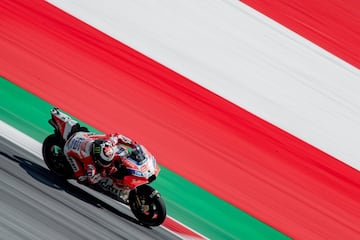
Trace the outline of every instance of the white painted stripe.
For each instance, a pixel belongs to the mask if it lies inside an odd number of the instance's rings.
[[[187,0],[149,0],[129,1],[109,0],[105,1],[89,0],[50,0],[50,2],[126,44],[240,106],[354,167],[360,170],[360,149],[357,145],[360,141],[360,71],[268,18],[236,0],[191,1]]]
[[[45,163],[42,160],[42,143],[41,143],[20,131],[16,129],[4,122],[0,120],[0,136],[6,139],[15,144],[21,148],[37,157],[37,161],[36,163],[42,166],[46,167]],[[180,226],[189,230],[197,235],[203,237],[200,239],[208,239],[199,233],[170,216],[166,217],[170,218]],[[170,232],[174,235],[185,240],[194,239],[189,236],[180,234],[182,232],[175,232],[163,226],[159,226]],[[74,180],[70,180],[70,183],[75,185],[79,187],[85,191],[92,191],[92,190],[80,185]],[[127,205],[120,203],[124,206],[128,207]],[[95,193],[95,191],[92,192]]]
[[[1,136],[13,143],[17,145],[21,148],[37,157],[38,159],[42,159],[42,144],[20,131],[0,120],[0,136]],[[39,160],[40,161],[36,163],[42,162],[43,164],[41,165],[45,166],[44,162]]]

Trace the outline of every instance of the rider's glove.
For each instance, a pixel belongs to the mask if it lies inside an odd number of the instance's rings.
[[[88,177],[90,184],[95,184],[99,182],[102,178],[101,179],[100,173],[96,174],[94,176],[90,177]]]
[[[116,136],[112,136],[107,140],[113,144],[111,145],[116,145],[118,142],[118,138]]]
[[[88,165],[87,166],[87,175],[89,178],[94,176],[96,171],[94,165],[90,164]]]
[[[117,136],[118,141],[124,144],[128,145],[132,145],[133,143],[133,141],[129,138],[126,137],[126,136],[119,134]]]
[[[100,173],[96,174],[95,175],[96,171],[95,166],[91,164],[87,165],[87,172],[88,180],[90,184],[95,184],[101,180],[101,178]]]

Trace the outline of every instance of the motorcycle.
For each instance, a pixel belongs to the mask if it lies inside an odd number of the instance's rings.
[[[158,226],[162,224],[166,217],[166,207],[160,193],[155,189],[148,185],[157,178],[160,170],[153,155],[143,146],[139,145],[144,154],[145,158],[139,162],[129,157],[123,158],[122,165],[122,171],[125,174],[121,177],[112,176],[105,176],[96,184],[87,186],[129,206],[132,212],[139,221],[145,225],[150,226]],[[63,149],[66,142],[75,132],[83,131],[88,132],[87,128],[82,126],[76,121],[66,114],[62,112],[57,108],[51,109],[51,119],[47,122],[54,127],[54,133],[46,137],[43,142],[42,149],[43,158],[49,170],[58,176],[67,179],[74,179],[73,171],[69,162],[63,152]],[[115,153],[120,155],[120,152]]]

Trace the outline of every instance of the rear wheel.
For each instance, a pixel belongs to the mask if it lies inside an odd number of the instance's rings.
[[[164,221],[166,217],[166,209],[165,204],[163,200],[157,191],[148,185],[141,185],[136,190],[132,190],[130,194],[129,200],[129,204],[131,209],[133,213],[138,219],[138,220],[146,225],[151,226],[157,226],[161,225]]]
[[[66,159],[65,155],[63,154],[63,150],[64,144],[62,140],[54,134],[52,134],[47,137],[44,141],[42,147],[42,152],[44,160],[48,168],[57,175],[64,178],[72,178],[73,174],[71,167]]]

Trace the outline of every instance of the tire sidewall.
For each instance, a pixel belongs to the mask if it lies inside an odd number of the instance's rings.
[[[130,194],[129,200],[129,204],[132,212],[136,216],[139,221],[148,226],[157,226],[161,225],[164,221],[166,217],[166,209],[165,204],[163,200],[159,194],[156,194],[156,196],[150,197],[151,194],[156,190],[148,185],[145,184],[138,187],[136,191],[137,193],[133,190]],[[146,201],[151,201],[151,203],[155,204],[158,210],[157,217],[157,218],[152,219],[148,219],[148,216],[143,214],[141,210],[136,207],[135,198],[135,194],[142,195],[146,196]]]
[[[55,167],[53,157],[52,159],[51,149],[53,146],[57,146],[63,149],[64,145],[63,141],[57,135],[53,134],[52,134],[45,138],[45,139],[42,146],[42,150],[43,158],[45,163],[49,169],[51,171],[57,175],[57,176],[68,179],[73,177],[73,172],[70,166],[66,159],[64,157],[63,162],[65,167],[61,169]]]

